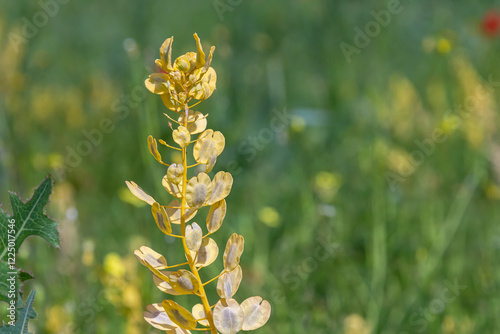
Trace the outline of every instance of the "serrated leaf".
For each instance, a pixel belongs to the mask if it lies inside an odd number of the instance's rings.
[[[30,319],[33,319],[37,316],[33,309],[33,304],[35,296],[35,291],[33,290],[30,294],[28,298],[25,306],[20,309],[16,317],[16,322],[14,326],[9,325],[5,325],[0,328],[0,334],[32,334],[28,330],[28,323]]]
[[[43,238],[51,245],[58,248],[59,246],[59,233],[57,229],[57,222],[53,220],[44,214],[44,206],[48,203],[52,188],[53,181],[49,176],[36,188],[31,199],[24,203],[15,193],[10,193],[10,198],[13,211],[13,216],[8,216],[5,212],[0,212],[0,260],[4,260],[7,250],[10,227],[9,226],[9,220],[15,219],[14,230],[15,244],[14,249],[17,254],[20,246],[28,236],[38,235]]]

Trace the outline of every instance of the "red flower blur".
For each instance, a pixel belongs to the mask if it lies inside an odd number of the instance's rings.
[[[498,11],[494,10],[489,10],[483,17],[481,24],[481,28],[484,34],[490,37],[497,37],[500,32],[500,14]]]

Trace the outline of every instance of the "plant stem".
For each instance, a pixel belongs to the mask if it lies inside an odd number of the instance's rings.
[[[205,310],[206,317],[209,323],[212,334],[217,334],[217,331],[213,322],[213,318],[212,313],[208,299],[205,292],[204,287],[195,264],[194,260],[191,256],[190,251],[187,246],[185,238],[185,230],[186,220],[185,216],[186,208],[186,198],[187,176],[188,167],[187,164],[187,146],[182,149],[182,163],[184,168],[183,175],[182,193],[181,204],[181,233],[184,238],[182,240],[184,249],[188,263],[193,274],[198,281],[200,297]],[[184,122],[183,126],[187,128],[188,118],[188,106],[186,103],[184,109],[185,113]]]

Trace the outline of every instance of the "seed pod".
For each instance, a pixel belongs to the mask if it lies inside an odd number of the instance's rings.
[[[188,131],[192,134],[196,134],[201,132],[205,130],[207,125],[207,121],[206,116],[204,116],[201,112],[197,111],[189,110],[188,113],[187,123],[187,127]],[[183,112],[178,119],[179,124],[184,124],[186,115]]]
[[[202,239],[203,233],[201,227],[196,223],[192,223],[191,225],[187,225],[185,229],[185,237],[186,245],[188,249],[194,252],[198,251],[202,243]]]
[[[184,168],[182,164],[178,164],[172,163],[169,167],[167,171],[167,180],[171,183],[175,185],[177,185],[181,184],[184,170]]]
[[[226,202],[223,198],[223,200],[216,202],[213,204],[211,206],[206,220],[207,228],[210,233],[213,233],[219,229],[222,224],[224,218],[226,214],[227,206],[226,207]]]
[[[197,253],[192,251],[190,253],[191,257],[196,259],[195,266],[200,267],[205,267],[209,265],[214,262],[218,255],[219,251],[218,244],[212,239],[207,237],[202,240],[201,245]]]
[[[134,196],[150,205],[153,205],[156,201],[149,195],[142,190],[135,182],[131,181],[125,181],[126,184],[129,189]]]
[[[177,129],[174,130],[172,135],[175,142],[182,148],[184,148],[189,145],[190,140],[191,142],[191,137],[189,132],[184,126],[180,125]]]
[[[207,202],[211,195],[212,189],[212,183],[209,176],[205,173],[199,173],[198,175],[190,179],[187,185],[186,192],[186,200],[189,207],[196,208],[206,205]]]
[[[242,235],[237,235],[235,232],[230,238],[227,243],[224,254],[223,259],[224,264],[224,268],[229,271],[234,269],[239,264],[240,258],[244,248],[244,239]]]
[[[216,174],[212,182],[212,190],[210,198],[208,201],[208,204],[212,204],[221,200],[228,196],[231,190],[233,182],[233,179],[230,173],[222,171]]]
[[[193,315],[200,325],[205,326],[210,326],[209,322],[206,319],[207,316],[206,315],[205,310],[202,304],[195,304],[192,309],[192,313]]]
[[[222,299],[228,299],[232,298],[237,291],[241,282],[242,278],[242,271],[241,266],[238,265],[235,269],[225,273],[218,278],[217,287],[217,292]]]
[[[159,203],[155,202],[152,206],[151,208],[153,216],[156,222],[158,227],[163,233],[167,234],[171,234],[172,230],[169,218],[167,213],[162,206],[159,205]]]
[[[170,300],[163,300],[162,305],[169,318],[176,324],[180,327],[186,329],[191,330],[196,328],[197,322],[196,320],[190,312],[175,302]]]
[[[213,311],[213,315],[214,323],[218,331],[219,331],[223,334],[234,334],[240,331],[242,328],[244,318],[244,314],[242,309],[238,303],[233,299],[221,299],[215,306]]]
[[[192,294],[196,293],[199,289],[199,285],[197,280],[194,275],[189,270],[181,269],[172,273],[168,276],[169,280],[169,283],[173,289],[181,294]]]
[[[270,316],[271,312],[271,306],[268,301],[264,300],[259,296],[254,296],[256,297],[251,297],[245,300],[241,305],[244,315],[244,319],[242,329],[245,331],[249,331],[257,329],[263,326],[268,320]]]

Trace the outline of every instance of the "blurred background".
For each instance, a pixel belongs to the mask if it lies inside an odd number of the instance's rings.
[[[62,249],[49,248],[41,239],[29,238],[18,256],[18,264],[37,277],[23,288],[37,290],[35,305],[39,317],[32,324],[35,333],[159,333],[141,318],[145,306],[166,298],[154,285],[148,270],[137,263],[132,250],[146,244],[173,261],[180,258],[178,245],[160,234],[148,208],[128,194],[124,181],[132,179],[161,202],[170,201],[160,182],[165,170],[148,154],[146,136],[168,139],[171,135],[160,98],[146,91],[142,83],[153,70],[161,42],[174,35],[173,58],[196,49],[192,34],[197,31],[205,48],[217,46],[212,65],[218,74],[217,91],[195,109],[210,114],[208,126],[225,134],[226,147],[213,171],[228,170],[235,177],[224,225],[214,238],[221,246],[234,231],[247,239],[242,259],[244,277],[236,300],[259,294],[273,305],[271,320],[257,333],[408,333],[495,333],[500,327],[500,231],[499,220],[500,180],[499,95],[500,86],[498,2],[416,1],[247,1],[237,0],[120,2],[46,0],[0,2],[0,201],[9,213],[8,189],[26,199],[49,172],[56,181],[48,211],[59,223]],[[202,273],[207,279],[222,270],[221,255],[216,263]],[[211,301],[217,301],[215,283],[209,290]],[[178,301],[189,308],[193,300],[179,297]]]

